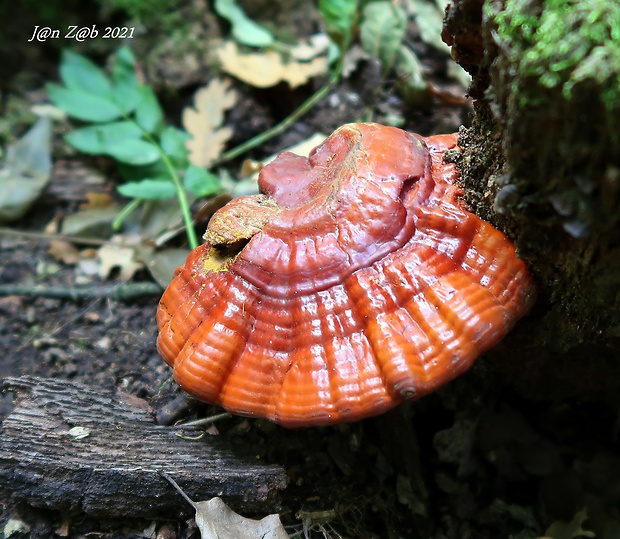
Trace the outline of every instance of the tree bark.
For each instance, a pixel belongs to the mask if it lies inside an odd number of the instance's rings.
[[[454,156],[467,194],[466,201],[477,213],[511,235],[539,283],[539,304],[502,345],[490,353],[499,360],[488,362],[500,382],[515,387],[522,396],[537,398],[594,397],[614,399],[620,387],[620,139],[620,43],[617,32],[620,9],[615,2],[593,1],[574,2],[569,5],[545,0],[454,0],[448,9],[443,37],[453,46],[453,55],[473,76],[470,93],[475,99],[475,116],[471,128],[461,130],[459,141],[461,152]]]

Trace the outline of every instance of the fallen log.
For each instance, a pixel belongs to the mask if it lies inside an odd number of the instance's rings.
[[[66,512],[83,512],[95,516],[169,517],[178,513],[187,513],[187,504],[157,472],[164,471],[177,482],[192,499],[202,501],[219,495],[238,511],[264,513],[278,508],[278,492],[287,485],[286,473],[280,466],[260,464],[235,455],[224,439],[207,434],[198,440],[188,439],[199,432],[185,430],[186,438],[177,437],[178,428],[155,425],[145,406],[139,406],[140,399],[69,381],[29,377],[3,379],[2,389],[16,394],[18,403],[0,427],[0,496],[39,507]]]

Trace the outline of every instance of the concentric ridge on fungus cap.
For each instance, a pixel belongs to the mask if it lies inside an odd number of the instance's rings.
[[[344,125],[306,158],[286,152],[264,168],[258,181],[262,194],[237,198],[213,215],[205,236],[206,243],[193,251],[162,297],[157,315],[159,328],[158,350],[174,370],[175,378],[184,389],[197,398],[221,405],[236,414],[267,418],[289,427],[334,424],[382,413],[402,401],[425,395],[464,372],[480,354],[498,342],[532,306],[535,294],[533,280],[506,236],[462,207],[454,164],[442,164],[442,152],[457,145],[455,134],[423,138],[395,128],[369,123]]]

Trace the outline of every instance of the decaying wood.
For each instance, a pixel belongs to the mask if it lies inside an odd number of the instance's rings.
[[[604,13],[616,7],[616,2],[579,2],[579,8],[558,16],[565,6],[541,0],[506,1],[454,0],[449,5],[443,34],[453,47],[454,57],[474,76],[469,92],[476,100],[472,125],[459,131],[459,151],[452,155],[460,172],[467,205],[479,216],[493,223],[515,241],[520,256],[524,258],[538,283],[538,304],[501,345],[489,353],[487,377],[524,398],[537,400],[588,399],[615,402],[620,389],[620,181],[620,158],[618,128],[620,121],[620,95],[617,90],[618,64],[610,60],[619,47],[608,36],[614,19]],[[551,20],[570,22],[570,34],[579,44],[579,55],[569,48],[556,47],[552,40],[542,39],[547,30],[521,22]]]
[[[183,439],[176,435],[178,428],[155,425],[147,409],[135,405],[138,399],[72,382],[31,377],[6,378],[1,387],[16,394],[18,403],[0,427],[0,495],[27,502],[33,506],[65,511],[80,511],[99,516],[173,516],[182,511],[187,512],[187,504],[157,472],[163,469],[195,500],[204,500],[220,495],[237,510],[265,512],[277,505],[277,491],[286,487],[287,479],[284,470],[276,466],[262,465],[237,457],[221,438],[207,435],[198,440]],[[75,427],[84,427],[85,438],[76,437]],[[188,436],[199,433],[185,430]]]

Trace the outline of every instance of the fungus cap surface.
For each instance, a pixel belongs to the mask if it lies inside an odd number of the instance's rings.
[[[535,292],[533,280],[508,237],[462,207],[455,165],[442,163],[443,151],[456,146],[456,135],[422,137],[391,127],[365,123],[343,125],[306,158],[285,152],[261,171],[258,184],[262,194],[236,198],[211,217],[204,244],[193,251],[164,293],[157,314],[159,330],[158,348],[163,358],[173,367],[175,380],[191,395],[241,415],[266,418],[289,427],[336,424],[379,414],[402,402],[426,395],[466,371],[480,354],[499,342],[534,304]]]

